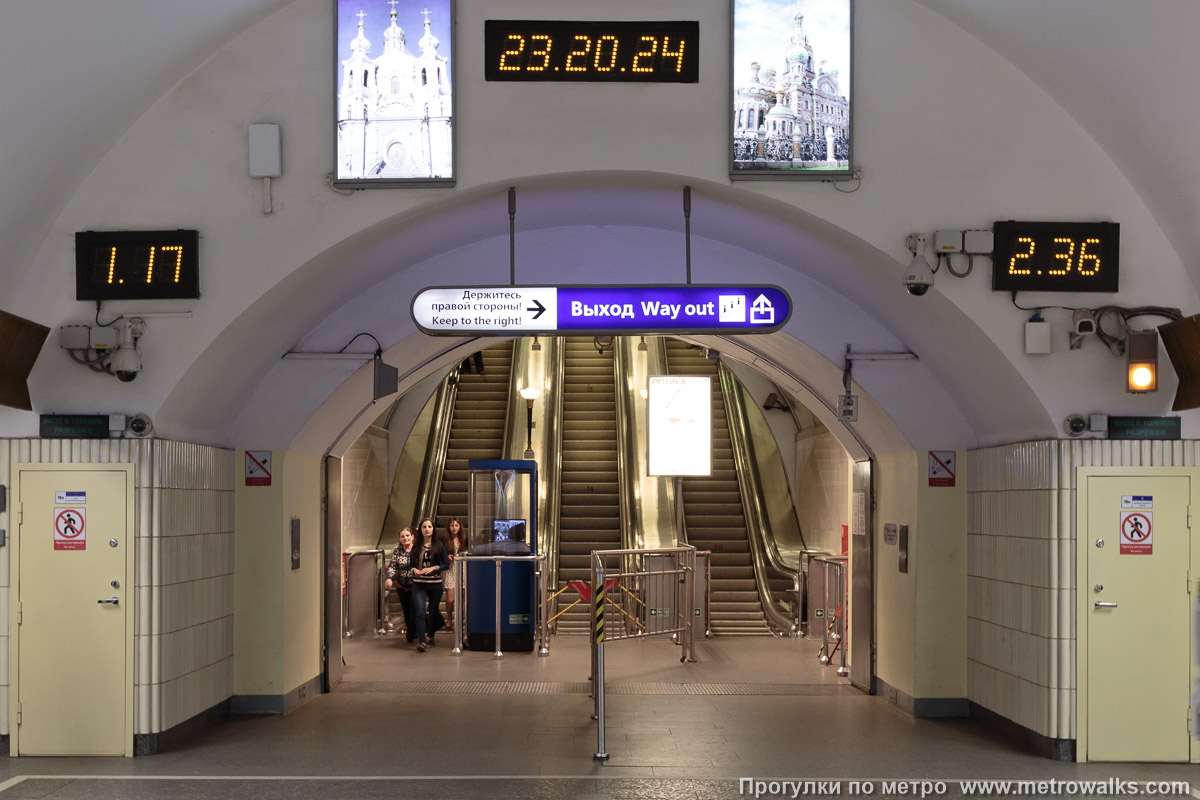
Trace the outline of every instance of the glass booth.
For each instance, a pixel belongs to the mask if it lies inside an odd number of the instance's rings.
[[[468,553],[473,556],[501,555],[519,556],[537,553],[537,464],[531,460],[470,460],[468,464]],[[528,561],[501,564],[500,649],[504,651],[533,651],[536,637],[537,609],[535,565]],[[496,651],[496,571],[494,562],[466,562],[466,635],[464,647],[474,651]]]

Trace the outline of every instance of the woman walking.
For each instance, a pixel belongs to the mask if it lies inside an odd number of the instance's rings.
[[[457,555],[465,553],[467,549],[467,539],[465,531],[457,517],[452,517],[447,524],[444,540],[444,544],[451,566],[450,570],[445,575],[444,584],[446,595],[446,607],[447,627],[452,631],[454,626],[454,612],[456,597],[457,579],[454,561]]]
[[[405,624],[406,639],[409,643],[413,643],[416,633],[414,623],[413,588],[414,535],[411,528],[405,527],[398,534],[399,546],[393,550],[386,572],[387,579],[385,585],[386,589],[396,589],[402,607]]]
[[[418,541],[414,547],[417,553],[414,563],[413,576],[413,593],[417,648],[419,652],[426,652],[427,647],[434,644],[434,634],[444,626],[445,622],[439,610],[439,605],[443,591],[443,574],[450,566],[445,548],[436,536],[432,519],[426,518],[420,521]]]

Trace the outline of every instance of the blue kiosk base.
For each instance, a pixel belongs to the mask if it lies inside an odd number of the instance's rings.
[[[532,564],[526,563],[503,563],[501,570],[501,652],[533,652],[535,641],[533,575]],[[473,651],[495,651],[496,597],[495,568],[492,563],[476,562],[467,564],[467,629],[469,633],[466,646]]]

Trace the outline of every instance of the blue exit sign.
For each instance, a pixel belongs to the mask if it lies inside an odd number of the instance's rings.
[[[670,285],[530,287],[532,286],[436,287],[423,290],[412,301],[411,312],[415,323],[424,333],[442,335],[631,333],[646,334],[716,333],[768,333],[781,329],[791,316],[791,299],[781,287],[770,285],[685,285]]]

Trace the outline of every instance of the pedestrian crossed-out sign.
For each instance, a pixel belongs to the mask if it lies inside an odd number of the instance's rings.
[[[69,507],[54,507],[54,550],[86,550],[86,509],[78,506]]]

